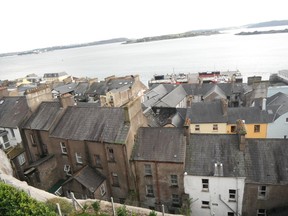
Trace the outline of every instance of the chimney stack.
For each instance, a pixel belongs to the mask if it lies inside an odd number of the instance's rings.
[[[262,100],[262,111],[266,111],[266,100],[268,99],[264,98]]]
[[[64,94],[59,97],[60,106],[63,108],[67,108],[69,106],[73,106],[75,105],[74,96],[70,95],[72,94],[66,93],[68,94]]]

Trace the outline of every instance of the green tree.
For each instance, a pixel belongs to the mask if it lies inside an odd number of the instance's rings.
[[[36,200],[28,196],[28,194],[23,191],[18,190],[13,187],[6,184],[2,182],[0,182],[0,215],[3,216],[17,215],[18,216],[56,216],[56,213],[50,210],[44,203],[36,201]]]

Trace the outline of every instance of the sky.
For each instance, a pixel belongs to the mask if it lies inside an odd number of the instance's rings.
[[[288,19],[286,0],[176,0],[80,0],[0,0],[0,53],[14,52],[59,45],[64,45],[84,43],[121,37],[135,38],[185,32],[193,30],[237,26],[253,23],[275,20],[283,20]]]

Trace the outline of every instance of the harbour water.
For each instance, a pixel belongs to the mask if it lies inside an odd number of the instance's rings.
[[[76,77],[97,77],[101,79],[108,76],[113,75],[119,76],[133,74],[139,74],[142,81],[146,84],[149,79],[155,74],[180,73],[195,73],[207,71],[215,71],[239,70],[244,77],[257,75],[261,75],[264,79],[268,79],[271,73],[277,73],[279,70],[288,69],[288,33],[241,36],[234,35],[235,31],[227,31],[222,34],[208,36],[204,36],[149,42],[144,43],[126,44],[126,45],[118,43],[54,51],[44,53],[27,55],[4,57],[0,58],[0,80],[20,78],[32,73],[42,76],[45,73],[60,72],[64,71]],[[253,29],[246,29],[246,31],[253,31]]]

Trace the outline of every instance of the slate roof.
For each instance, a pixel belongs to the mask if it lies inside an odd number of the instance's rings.
[[[276,94],[272,96],[267,98],[267,106],[272,105],[277,105],[288,104],[288,95],[281,92],[280,92],[276,93]]]
[[[266,110],[262,110],[258,107],[237,107],[233,108],[228,108],[228,123],[233,124],[235,124],[238,119],[246,120],[245,121],[246,124],[257,123],[269,123],[273,121],[273,113],[269,114],[270,113]]]
[[[105,95],[108,90],[108,87],[106,86],[106,82],[102,81],[100,82],[96,82],[92,83],[88,90],[84,93],[91,95],[89,94],[94,95]]]
[[[19,127],[22,121],[29,115],[30,111],[28,106],[27,101],[25,96],[22,96],[18,97],[2,97],[0,100],[0,127],[15,128]]]
[[[147,107],[152,107],[156,103],[164,96],[168,93],[167,89],[161,84],[162,85],[158,85],[154,88],[148,91],[145,95],[145,101],[143,103],[144,106]]]
[[[222,109],[221,100],[217,100],[209,102],[204,102],[192,103],[191,108],[188,108],[189,113],[187,117],[189,117],[191,121],[191,123],[222,123],[227,122],[227,116],[224,116],[223,113]]]
[[[108,108],[93,106],[69,106],[53,130],[50,136],[65,139],[78,140],[101,141],[109,143],[116,143],[125,144],[128,132],[130,128],[130,124],[124,122],[124,108]]]
[[[200,176],[213,176],[215,163],[219,162],[223,164],[223,177],[246,177],[246,181],[269,184],[283,183],[284,182],[288,183],[288,175],[287,171],[288,167],[288,144],[287,140],[281,139],[246,139],[246,147],[244,152],[239,150],[238,135],[191,134],[189,145],[187,145],[186,153],[185,170],[189,175]]]
[[[139,161],[150,161],[167,162],[184,163],[185,159],[186,142],[186,138],[184,135],[184,128],[147,128],[141,127],[143,128],[139,128],[137,135],[137,139],[132,156],[132,160]]]
[[[48,131],[51,127],[57,117],[62,113],[63,109],[60,109],[60,106],[61,107],[59,102],[50,102],[46,101],[48,102],[42,102],[37,109],[28,120],[24,125],[23,128],[27,129],[40,130]]]
[[[91,192],[94,193],[100,185],[104,182],[106,178],[100,172],[95,169],[94,169],[89,166],[86,166],[84,167],[70,178],[65,182],[62,184],[64,185],[73,180],[75,180],[85,187]]]
[[[71,92],[76,90],[77,84],[78,83],[72,83],[64,85],[57,87],[56,87],[52,90],[59,92],[61,94],[63,94]]]
[[[162,98],[153,106],[157,107],[176,107],[187,95],[186,91],[184,89],[180,84],[178,87],[174,89],[169,93],[167,94]]]
[[[203,97],[204,99],[208,97],[213,93],[215,93],[221,97],[217,99],[223,98],[226,99],[226,96],[222,89],[217,85],[216,85],[210,89]]]

